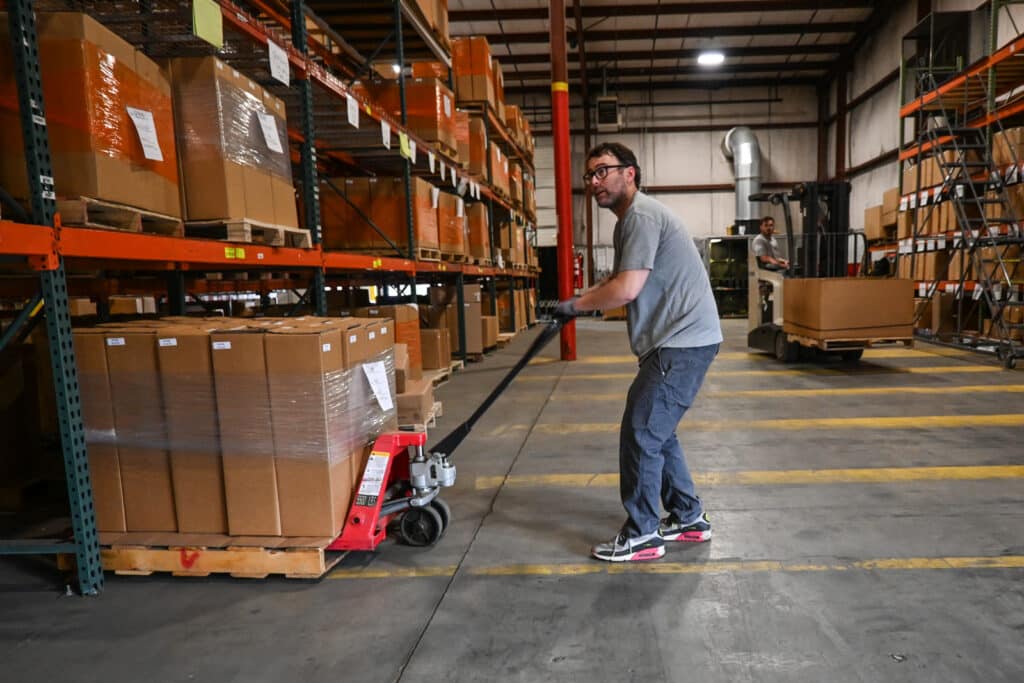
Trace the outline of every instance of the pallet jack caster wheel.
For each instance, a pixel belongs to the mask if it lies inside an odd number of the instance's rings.
[[[841,358],[844,362],[852,364],[860,361],[863,355],[864,351],[863,349],[853,349],[849,350],[843,351],[840,354]]]
[[[789,342],[785,332],[779,330],[776,335],[774,342],[775,356],[778,361],[789,363],[794,363],[799,360],[800,352],[800,345],[794,342]]]
[[[451,511],[449,506],[445,501],[438,497],[430,501],[430,507],[434,509],[440,516],[442,524],[442,537],[447,530],[451,522]]]
[[[442,536],[445,528],[441,515],[433,506],[411,508],[402,515],[399,521],[399,536],[405,544],[416,547],[425,547],[434,545]]]

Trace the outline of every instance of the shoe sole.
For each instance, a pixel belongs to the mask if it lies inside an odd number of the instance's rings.
[[[667,542],[686,542],[697,543],[709,541],[713,535],[710,529],[705,531],[687,531],[674,534],[661,535],[662,539]]]
[[[608,557],[592,553],[592,557],[603,561],[618,562],[643,561],[647,561],[659,559],[665,555],[665,548],[663,545],[653,548],[648,548],[629,555],[613,556]]]

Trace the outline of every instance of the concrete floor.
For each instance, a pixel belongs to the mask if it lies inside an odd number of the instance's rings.
[[[580,363],[559,363],[556,343],[513,384],[457,452],[458,485],[446,495],[456,519],[438,547],[414,550],[388,542],[376,556],[352,556],[321,582],[107,576],[106,591],[96,600],[62,596],[47,565],[23,561],[0,563],[0,652],[5,680],[142,681],[523,681],[1024,681],[1024,373],[1004,371],[973,356],[928,349],[871,351],[858,369],[827,362],[786,366],[746,351],[744,322],[725,320],[726,344],[680,434],[714,525],[715,539],[700,546],[673,545],[660,562],[615,567],[587,559],[589,545],[612,537],[624,518],[617,492],[616,428],[635,363],[629,358],[623,323],[579,322]],[[472,364],[439,391],[445,415],[433,437],[439,438],[465,418],[528,346],[536,328],[478,364]]]

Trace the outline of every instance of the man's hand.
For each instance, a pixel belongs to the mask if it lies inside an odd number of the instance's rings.
[[[575,306],[578,297],[572,297],[558,303],[554,309],[553,314],[555,316],[566,320],[570,320],[574,318],[579,314]]]

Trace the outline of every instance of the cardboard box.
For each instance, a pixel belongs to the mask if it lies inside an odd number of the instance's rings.
[[[97,308],[95,303],[88,298],[82,297],[73,297],[69,299],[69,312],[72,317],[89,316],[93,316],[97,314]]]
[[[804,335],[816,339],[840,339],[893,338],[910,337],[912,333],[914,282],[902,279],[836,278],[801,279],[787,279],[784,303],[784,330],[788,333]]]
[[[429,421],[434,403],[433,386],[430,381],[422,379],[409,382],[406,392],[398,395],[396,400],[398,421],[399,425],[424,424]]]
[[[282,532],[274,451],[274,439],[264,344],[265,330],[248,328],[222,329],[210,334],[213,364],[229,533],[233,535],[279,536]]]
[[[912,213],[909,211],[897,212],[897,239],[904,239],[912,236]]]
[[[370,216],[379,229],[401,249],[408,249],[407,209],[404,179],[383,177],[370,180],[371,211]],[[420,178],[414,177],[410,186],[412,191],[414,238],[419,249],[439,249],[438,222],[436,204],[438,191],[431,184]],[[389,244],[372,229],[367,227],[373,234],[373,246],[390,248]]]
[[[426,141],[436,143],[453,152],[457,151],[457,145],[454,93],[436,77],[424,78],[416,77],[404,80],[406,104],[406,125],[411,132]],[[375,80],[358,84],[355,88],[392,115],[396,120],[401,121],[401,104],[399,84],[396,80]]]
[[[413,379],[421,379],[423,366],[419,330],[419,313],[416,304],[398,304],[396,305],[373,306],[356,309],[356,314],[363,317],[372,318],[388,317],[394,321],[394,340],[396,344],[403,344],[407,347],[409,364],[408,368],[409,376]]]
[[[455,77],[455,89],[458,102],[487,102],[496,107],[497,101],[493,76],[493,64],[489,44],[486,38],[481,36],[465,36],[452,39],[452,66]]]
[[[181,158],[182,204],[186,220],[245,219],[290,227],[298,226],[295,195],[292,181],[285,108],[282,101],[272,96],[257,83],[214,57],[174,58],[168,65],[173,87],[175,122]],[[268,122],[266,131],[260,117]]]
[[[265,335],[266,369],[273,429],[274,466],[276,470],[281,532],[285,536],[334,536],[340,532],[351,500],[352,484],[352,466],[350,458],[356,444],[352,440],[352,425],[346,403],[351,379],[342,372],[345,368],[341,328],[318,325],[274,328]]]
[[[486,316],[481,316],[483,345],[484,349],[490,349],[497,346],[499,331],[499,325],[497,316]]]
[[[883,201],[881,207],[881,226],[891,226],[896,224],[896,215],[898,211],[900,197],[899,192],[899,188],[892,188],[885,191],[883,195]]]
[[[40,63],[55,191],[59,197],[93,197],[175,217],[180,216],[177,159],[169,82],[155,63],[103,25],[85,14],[66,12],[40,12],[36,16]],[[11,50],[0,50],[0,185],[16,198],[27,199],[29,192]],[[151,113],[161,160],[146,158],[138,132],[128,112],[128,106]],[[11,45],[6,12],[0,16],[0,44]]]
[[[106,354],[125,508],[126,527],[128,531],[177,531],[177,522],[169,458],[166,450],[167,438],[154,328],[126,328],[119,330],[108,328],[105,335]]]
[[[161,379],[160,383],[165,413],[169,455],[178,531],[184,533],[226,534],[228,530],[220,441],[209,332],[201,327],[185,325],[160,329],[155,337]]]
[[[451,352],[448,343],[448,328],[439,329],[421,329],[420,334],[423,365],[424,369],[448,369],[451,359]]]
[[[438,196],[437,215],[440,243],[440,251],[446,254],[462,255],[466,254],[465,225],[465,203],[461,197],[442,191]]]
[[[479,202],[466,205],[466,216],[468,240],[468,253],[475,258],[491,260],[491,247],[488,214],[486,204]]]
[[[115,427],[112,396],[109,379],[105,347],[105,335],[101,328],[74,329],[73,340],[78,370],[79,387],[96,518],[97,530],[103,532],[123,532],[127,530],[126,517]]]
[[[396,394],[400,394],[406,391],[406,385],[409,378],[409,363],[408,348],[406,344],[396,343],[394,347],[395,381],[395,388]]]
[[[467,354],[483,354],[482,324],[481,320],[482,312],[481,303],[482,299],[480,284],[464,285],[464,317]],[[457,305],[457,291],[453,285],[443,287],[431,287],[430,292],[430,300],[433,305]],[[447,317],[448,329],[453,353],[460,353],[458,318],[457,312],[453,310]]]
[[[864,211],[864,230],[865,238],[870,241],[885,239],[885,233],[882,226],[883,207],[880,205],[866,208]]]

